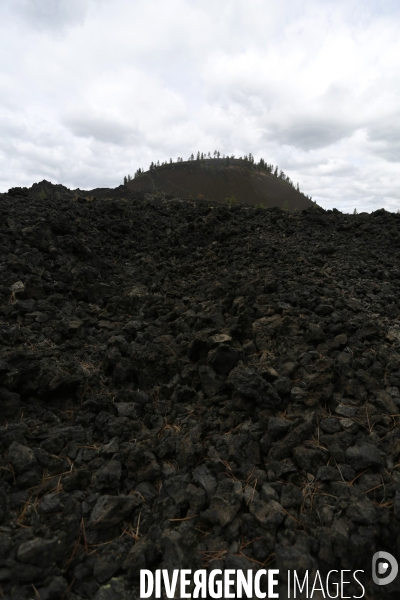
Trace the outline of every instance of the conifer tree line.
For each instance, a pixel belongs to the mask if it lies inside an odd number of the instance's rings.
[[[279,170],[278,167],[268,163],[262,158],[257,162],[255,161],[254,156],[250,153],[247,155],[237,157],[223,154],[216,150],[215,150],[212,156],[210,152],[206,153],[198,151],[196,156],[192,153],[187,160],[187,162],[194,161],[204,161],[208,159],[221,159],[225,160],[225,165],[228,166],[231,164],[231,160],[238,160],[243,162],[244,166],[254,169],[258,171],[263,171],[271,174],[275,177],[296,188],[297,191],[300,192],[299,183],[297,182],[296,187],[290,177],[286,175],[282,169]],[[171,157],[168,161],[160,162],[158,159],[157,163],[151,162],[148,170],[151,171],[163,166],[174,163],[173,159]],[[145,173],[144,169],[138,168],[134,175],[134,179]],[[124,186],[133,178],[129,174],[124,177]],[[181,163],[185,162],[182,157],[178,157],[176,163]]]

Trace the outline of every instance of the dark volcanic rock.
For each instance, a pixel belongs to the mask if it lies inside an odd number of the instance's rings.
[[[376,468],[383,467],[385,463],[382,457],[375,446],[371,444],[364,444],[359,446],[352,446],[346,450],[346,460],[355,470],[359,470],[371,468]]]
[[[228,379],[228,384],[233,390],[234,397],[242,398],[246,401],[252,402],[264,408],[275,408],[279,406],[281,402],[280,396],[271,384],[267,382],[253,369],[249,368],[245,369],[241,368],[236,368],[230,375]]]
[[[97,501],[90,516],[90,526],[93,528],[99,528],[103,527],[107,528],[111,526],[119,523],[135,509],[141,502],[137,496],[100,496]]]
[[[373,586],[369,564],[375,551],[384,550],[396,554],[400,538],[400,452],[398,415],[400,407],[400,215],[379,211],[372,214],[350,215],[314,208],[300,212],[221,205],[129,191],[126,187],[85,192],[43,182],[0,195],[1,282],[0,287],[0,577],[4,598],[79,599],[139,598],[139,569],[255,568],[259,564],[326,574],[331,570],[362,569],[368,598],[397,598],[396,588]]]
[[[30,469],[36,465],[36,460],[34,452],[28,447],[22,445],[17,442],[12,442],[9,448],[7,458],[17,473],[21,473]]]

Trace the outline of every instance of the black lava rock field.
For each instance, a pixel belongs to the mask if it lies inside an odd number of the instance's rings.
[[[318,571],[324,586],[329,570],[332,581],[344,571],[347,583],[340,597],[399,598],[400,577],[385,587],[373,583],[370,563],[375,552],[385,551],[400,559],[400,215],[381,211],[351,215],[316,207],[292,213],[281,210],[217,205],[131,191],[123,187],[82,192],[44,181],[29,188],[14,188],[0,197],[0,591],[6,600],[130,600],[139,598],[139,570],[173,569],[280,569],[280,598],[289,598],[284,574],[291,569],[312,579]],[[327,598],[326,589],[307,595],[297,592],[297,598]],[[351,576],[357,570],[366,594]]]

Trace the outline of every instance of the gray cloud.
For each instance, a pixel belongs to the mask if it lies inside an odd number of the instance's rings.
[[[74,135],[85,138],[93,138],[99,142],[125,146],[129,143],[134,143],[138,138],[138,132],[128,125],[100,113],[96,115],[89,112],[91,111],[78,111],[65,114],[61,121],[69,130]]]
[[[2,10],[6,10],[7,6],[13,17],[28,28],[34,28],[36,32],[46,33],[52,36],[58,34],[63,30],[77,25],[83,23],[86,17],[90,0],[2,0],[6,3]]]
[[[333,127],[328,125],[308,123],[310,124],[298,125],[287,129],[277,130],[266,133],[269,137],[272,133],[278,142],[285,144],[305,150],[318,149],[329,146],[335,143],[351,134],[344,126],[339,126]]]
[[[53,16],[58,12],[59,8],[59,0],[33,0],[34,5],[38,9],[41,14],[48,16]]]
[[[400,161],[400,125],[399,123],[400,115],[399,111],[394,111],[390,117],[374,123],[374,124],[367,128],[367,132],[368,140],[370,143],[371,152],[377,156],[382,158],[390,162],[399,163]]]

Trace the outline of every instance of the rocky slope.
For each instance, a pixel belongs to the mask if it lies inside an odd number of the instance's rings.
[[[287,182],[275,176],[239,159],[230,159],[228,167],[224,159],[213,159],[188,161],[163,165],[143,173],[127,183],[128,190],[137,191],[147,191],[151,193],[162,192],[183,198],[191,197],[197,199],[199,194],[206,199],[223,203],[234,194],[238,202],[252,206],[263,204],[264,207],[284,207],[292,210],[309,208],[313,203],[309,198]]]
[[[331,569],[366,570],[362,581],[370,599],[399,597],[399,582],[381,588],[371,582],[371,557],[379,549],[399,557],[400,543],[400,326],[398,300],[400,285],[400,215],[379,211],[354,216],[312,208],[294,215],[279,209],[229,208],[129,192],[122,186],[114,190],[73,191],[43,182],[28,190],[15,188],[0,196],[1,255],[0,360],[0,584],[4,599],[126,600],[137,598],[139,569],[259,569],[263,566],[326,573]],[[359,588],[348,586],[348,596],[361,594]]]

